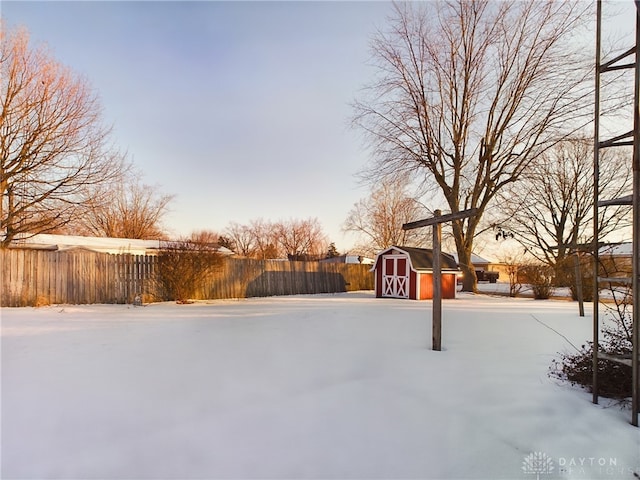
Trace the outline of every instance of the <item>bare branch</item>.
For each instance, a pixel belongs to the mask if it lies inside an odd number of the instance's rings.
[[[369,179],[394,178],[407,174],[421,178],[439,190],[451,213],[478,208],[479,216],[454,222],[452,227],[460,262],[470,266],[471,249],[485,210],[500,190],[517,181],[533,160],[586,123],[591,113],[592,88],[589,81],[591,58],[587,58],[575,40],[579,31],[586,23],[591,5],[570,1],[500,2],[459,0],[444,2],[404,3],[395,6],[395,14],[386,31],[380,32],[371,45],[379,74],[369,87],[370,94],[355,104],[354,123],[365,131],[375,157],[367,173]],[[465,272],[465,290],[476,289],[473,269]]]
[[[358,250],[368,255],[373,255],[379,251],[392,245],[427,246],[430,236],[425,230],[404,231],[401,225],[428,216],[430,212],[409,193],[408,188],[407,177],[384,181],[373,189],[369,197],[359,200],[353,207],[343,225],[343,230],[357,235],[359,241]]]
[[[30,47],[27,31],[23,29],[8,32],[0,23],[0,232],[4,235],[0,245],[6,246],[18,234],[36,234],[59,229],[81,214],[88,191],[119,178],[125,168],[121,156],[110,153],[107,141],[109,130],[100,123],[101,111],[97,96],[91,90],[87,82],[54,60],[44,47]]]
[[[593,194],[594,189],[592,171],[593,152],[591,139],[577,138],[562,142],[538,158],[535,164],[530,165],[526,175],[522,180],[501,192],[499,201],[504,219],[502,225],[515,233],[515,239],[539,259],[551,266],[561,265],[565,258],[576,250],[576,245],[592,242]],[[631,190],[628,152],[617,150],[603,152],[600,172],[599,191],[600,198],[619,198]],[[602,210],[599,220],[603,237],[613,232],[617,232],[629,225],[628,206],[612,206]]]

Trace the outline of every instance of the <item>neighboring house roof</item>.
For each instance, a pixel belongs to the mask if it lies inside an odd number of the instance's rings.
[[[624,243],[616,244],[604,246],[599,249],[599,255],[618,256],[623,256],[628,257],[632,256],[633,252],[633,246],[632,242],[628,242]]]
[[[493,263],[491,261],[472,253],[471,256],[471,262],[474,266]],[[456,253],[452,253],[450,254],[458,263],[458,254]]]
[[[162,247],[162,241],[158,240],[129,239],[123,238],[101,237],[93,237],[47,234],[39,234],[30,236],[25,235],[14,240],[9,247],[14,248],[19,248],[53,250],[57,250],[84,249],[98,252],[114,254],[155,255]],[[234,255],[232,251],[224,247],[218,247],[218,252],[224,255]]]
[[[105,237],[92,237],[49,234],[38,234],[31,236],[23,236],[14,240],[10,246],[14,248],[44,249],[53,250],[67,250],[80,248],[99,252],[117,254],[132,254],[143,255],[151,252],[156,253],[160,248],[160,240],[151,240],[129,239]]]
[[[374,259],[367,257],[355,255],[348,255],[347,254],[345,263],[352,264],[356,264],[356,263],[360,264],[373,265],[374,263]]]
[[[378,260],[381,256],[393,250],[396,250],[407,255],[409,258],[411,266],[416,271],[433,271],[433,251],[430,249],[411,247],[401,246],[392,246],[378,253],[374,262],[374,267],[372,270],[377,266]],[[446,253],[441,253],[441,271],[459,271],[458,265],[454,257]]]
[[[346,254],[333,257],[320,260],[320,262],[325,263],[333,263],[356,264],[365,264],[370,265],[374,263],[373,259],[362,256],[347,254]]]

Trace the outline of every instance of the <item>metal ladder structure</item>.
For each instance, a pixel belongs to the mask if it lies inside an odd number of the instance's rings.
[[[608,360],[631,366],[632,370],[632,409],[631,424],[637,427],[640,410],[640,297],[638,293],[640,270],[640,115],[640,64],[638,50],[640,43],[640,0],[634,0],[636,9],[635,46],[610,60],[603,62],[601,58],[602,16],[602,0],[597,0],[595,97],[594,134],[594,212],[593,226],[594,234],[593,245],[594,273],[597,279],[594,283],[593,316],[593,403],[598,404],[598,366],[600,360]],[[599,209],[614,205],[632,205],[633,248],[632,259],[632,276],[620,278],[605,278],[598,276],[600,268],[599,249],[601,245],[599,238]],[[600,298],[599,291],[602,284],[622,284],[631,285],[633,301],[632,310],[632,354],[630,358],[606,354],[600,351],[599,343],[600,325],[599,312]],[[600,139],[600,117],[601,75],[623,69],[630,69],[634,70],[633,113],[633,129],[624,134],[603,140]],[[599,192],[600,150],[621,146],[632,146],[633,188],[631,195],[621,198],[599,201]]]

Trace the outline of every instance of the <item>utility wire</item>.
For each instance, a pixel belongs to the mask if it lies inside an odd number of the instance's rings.
[[[530,314],[537,322],[554,332],[566,340],[576,351],[581,352],[581,350],[579,349],[564,335],[550,326],[538,319],[535,315],[531,314]]]

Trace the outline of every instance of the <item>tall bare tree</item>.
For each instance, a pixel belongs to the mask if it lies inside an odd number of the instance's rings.
[[[246,225],[235,222],[231,222],[225,230],[225,234],[230,240],[234,247],[234,252],[241,256],[248,257],[252,257],[255,251],[255,244],[253,235],[250,228]]]
[[[72,230],[85,234],[110,237],[140,239],[161,239],[166,236],[161,223],[164,215],[173,196],[161,193],[159,188],[142,183],[139,176],[128,176],[124,182],[113,185],[96,200],[92,198],[87,201],[87,212],[71,222]]]
[[[369,94],[355,104],[355,123],[364,130],[375,155],[368,171],[372,179],[410,173],[424,180],[430,189],[439,193],[451,212],[477,208],[478,216],[452,222],[452,230],[464,277],[463,290],[474,290],[477,282],[470,260],[474,240],[484,213],[499,191],[519,178],[530,162],[560,139],[578,128],[592,95],[588,84],[589,62],[577,41],[591,5],[579,2],[557,1],[477,1],[454,0],[445,2],[404,3],[396,5],[388,30],[379,32],[372,43],[373,57],[377,63],[378,74],[369,86]]]
[[[293,219],[277,222],[274,226],[277,241],[282,251],[293,258],[306,257],[320,258],[327,251],[328,245],[327,237],[324,233],[321,225],[317,218],[308,218],[306,219]]]
[[[109,130],[101,123],[101,109],[98,98],[85,80],[57,62],[44,46],[30,46],[28,32],[24,28],[10,31],[0,22],[0,246],[7,246],[18,234],[36,234],[57,230],[81,214],[89,196],[95,197],[95,188],[119,177],[124,167],[121,155],[109,151],[107,142]]]
[[[576,251],[576,245],[592,242],[594,180],[593,175],[593,139],[576,138],[562,142],[540,156],[529,168],[527,173],[520,182],[511,185],[501,192],[501,209],[504,216],[503,227],[514,234],[514,238],[536,257],[550,266],[563,265],[567,256]],[[621,197],[631,192],[630,160],[620,151],[608,151],[602,153],[599,178],[599,197],[606,200]],[[629,207],[611,206],[602,210],[599,217],[600,231],[604,237],[629,225]]]
[[[252,256],[260,260],[277,258],[281,256],[281,251],[278,247],[277,230],[275,224],[272,222],[259,218],[251,221],[249,225],[249,230],[253,238],[254,251]]]
[[[355,203],[343,225],[343,231],[355,233],[359,239],[357,250],[367,255],[373,255],[379,251],[392,245],[426,246],[428,242],[428,236],[426,230],[403,230],[402,225],[411,221],[428,216],[428,210],[413,197],[408,191],[407,178],[397,178],[384,181],[374,187],[368,197],[362,199]]]

